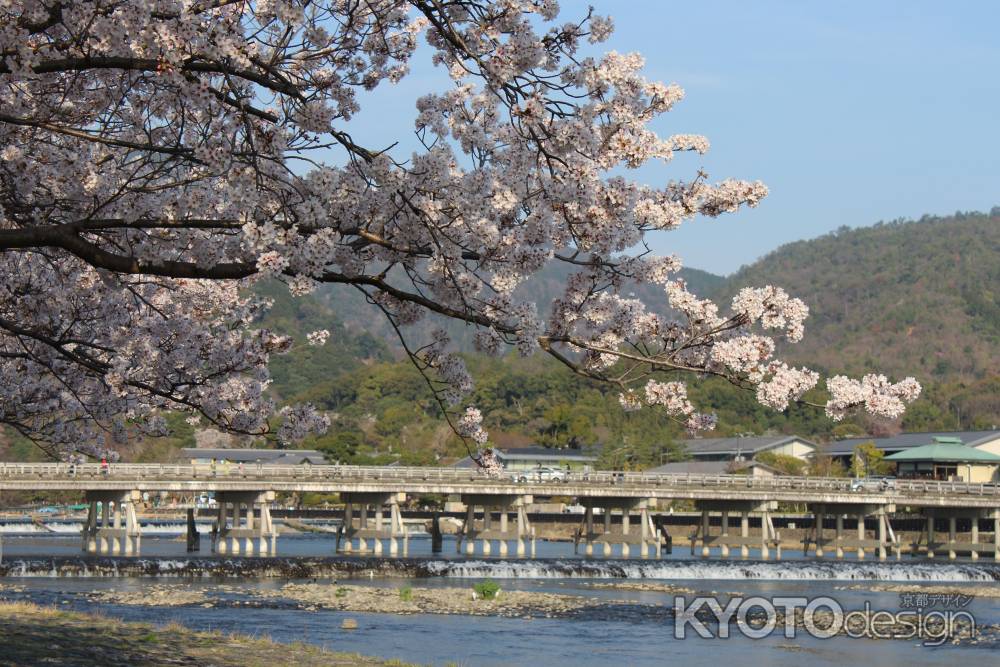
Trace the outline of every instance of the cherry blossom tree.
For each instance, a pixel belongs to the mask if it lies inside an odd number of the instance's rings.
[[[775,336],[795,343],[802,335],[807,306],[773,285],[745,289],[725,308],[692,294],[678,276],[679,258],[653,256],[647,238],[695,218],[756,206],[768,192],[762,182],[711,181],[701,172],[654,187],[619,175],[651,161],[669,162],[677,151],[707,152],[707,139],[686,133],[660,137],[649,125],[683,99],[682,88],[644,79],[639,54],[585,55],[612,35],[612,20],[589,13],[560,21],[555,0],[98,0],[0,0],[0,421],[63,453],[164,429],[163,410],[181,410],[233,433],[270,434],[287,441],[326,428],[325,417],[309,406],[286,407],[277,421],[266,391],[268,356],[289,350],[292,340],[250,325],[266,305],[251,296],[255,280],[282,279],[293,295],[305,295],[324,282],[358,290],[394,327],[458,433],[481,446],[488,440],[479,411],[463,404],[474,383],[442,333],[429,341],[410,341],[405,327],[430,314],[461,321],[477,329],[477,347],[487,354],[547,352],[576,373],[619,386],[623,407],[654,406],[692,429],[710,428],[714,420],[688,401],[685,382],[701,376],[723,376],[779,411],[817,384],[818,374],[775,358]],[[402,80],[421,39],[453,84],[415,99],[415,129],[421,148],[408,157],[393,154],[393,136],[376,146],[362,146],[343,128],[362,112],[359,93]],[[896,417],[921,390],[915,380],[830,378],[828,411],[835,419],[860,406],[877,415]],[[514,297],[516,288],[554,261],[573,268],[562,295],[551,305]],[[663,302],[648,305],[628,295],[639,282],[660,288]],[[330,334],[319,330],[302,343],[321,346]]]

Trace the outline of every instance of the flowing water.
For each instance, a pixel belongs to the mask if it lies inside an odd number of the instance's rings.
[[[964,607],[981,627],[1000,623],[1000,598],[985,596],[1000,591],[1000,566],[991,560],[949,562],[908,559],[898,562],[813,560],[788,551],[783,561],[699,560],[682,549],[660,560],[584,559],[574,556],[572,544],[537,542],[538,559],[459,558],[453,541],[447,539],[442,554],[432,554],[427,537],[411,538],[408,559],[347,558],[334,556],[333,537],[322,533],[279,537],[279,558],[218,558],[208,553],[206,535],[201,553],[187,555],[183,541],[168,533],[145,533],[142,558],[104,558],[81,555],[79,537],[69,533],[4,535],[0,596],[83,610],[100,610],[109,617],[268,636],[280,641],[305,641],[331,648],[426,664],[586,666],[659,665],[680,661],[686,665],[771,665],[778,667],[869,665],[938,666],[956,661],[1000,665],[1000,641],[926,647],[917,640],[877,640],[843,637],[816,639],[799,630],[795,638],[785,638],[780,631],[757,641],[734,632],[729,639],[674,638],[673,592],[595,588],[594,583],[624,582],[667,583],[717,597],[724,606],[730,595],[833,597],[846,609],[874,608],[895,611],[903,606],[900,593],[855,589],[876,582],[904,582],[916,588],[946,584],[967,593],[971,601]],[[567,618],[506,618],[437,614],[397,615],[303,609],[278,597],[254,598],[254,591],[277,588],[290,581],[345,582],[375,586],[468,587],[489,576],[506,589],[552,592],[618,602]],[[137,606],[92,601],[87,595],[102,590],[140,590],[165,583],[183,584],[188,589],[202,588],[224,603],[209,608]],[[341,630],[342,619],[356,618],[358,630]]]

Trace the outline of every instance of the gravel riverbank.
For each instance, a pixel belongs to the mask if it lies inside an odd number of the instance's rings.
[[[301,643],[281,644],[265,639],[211,632],[196,632],[178,625],[159,627],[148,624],[123,622],[98,615],[64,611],[22,602],[0,604],[0,636],[4,639],[0,665],[15,667],[39,665],[82,666],[100,665],[110,667],[141,665],[148,667],[187,665],[222,667],[272,667],[291,663],[298,667],[405,667],[404,663],[371,658],[356,654],[338,653]]]
[[[629,601],[532,591],[501,590],[493,600],[474,595],[473,588],[431,588],[364,586],[333,583],[300,583],[292,582],[273,589],[252,589],[222,584],[210,589],[194,589],[181,584],[158,584],[146,586],[140,591],[95,590],[82,595],[97,603],[166,607],[195,606],[207,607],[258,606],[296,607],[307,611],[328,610],[405,615],[412,614],[454,614],[478,616],[521,617],[564,617],[586,612],[597,612],[604,608],[626,605],[646,608],[654,605],[639,605]],[[239,602],[232,599],[234,594],[240,597]]]

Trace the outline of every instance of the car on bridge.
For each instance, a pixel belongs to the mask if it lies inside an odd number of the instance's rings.
[[[533,469],[513,472],[512,476],[515,481],[523,483],[529,482],[564,482],[568,481],[568,476],[565,471],[557,468],[549,467],[538,467]]]
[[[851,492],[871,491],[884,492],[896,489],[896,482],[894,477],[868,477],[853,479],[851,483]]]

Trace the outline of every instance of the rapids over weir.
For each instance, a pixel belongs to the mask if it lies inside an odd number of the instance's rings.
[[[126,577],[328,579],[362,577],[427,577],[525,579],[571,579],[745,580],[987,582],[1000,582],[1000,564],[974,563],[917,563],[821,561],[706,561],[687,559],[654,561],[612,560],[590,561],[578,559],[494,560],[473,559],[321,557],[258,558],[250,557],[228,558],[25,557],[6,559],[0,564],[0,577]]]

